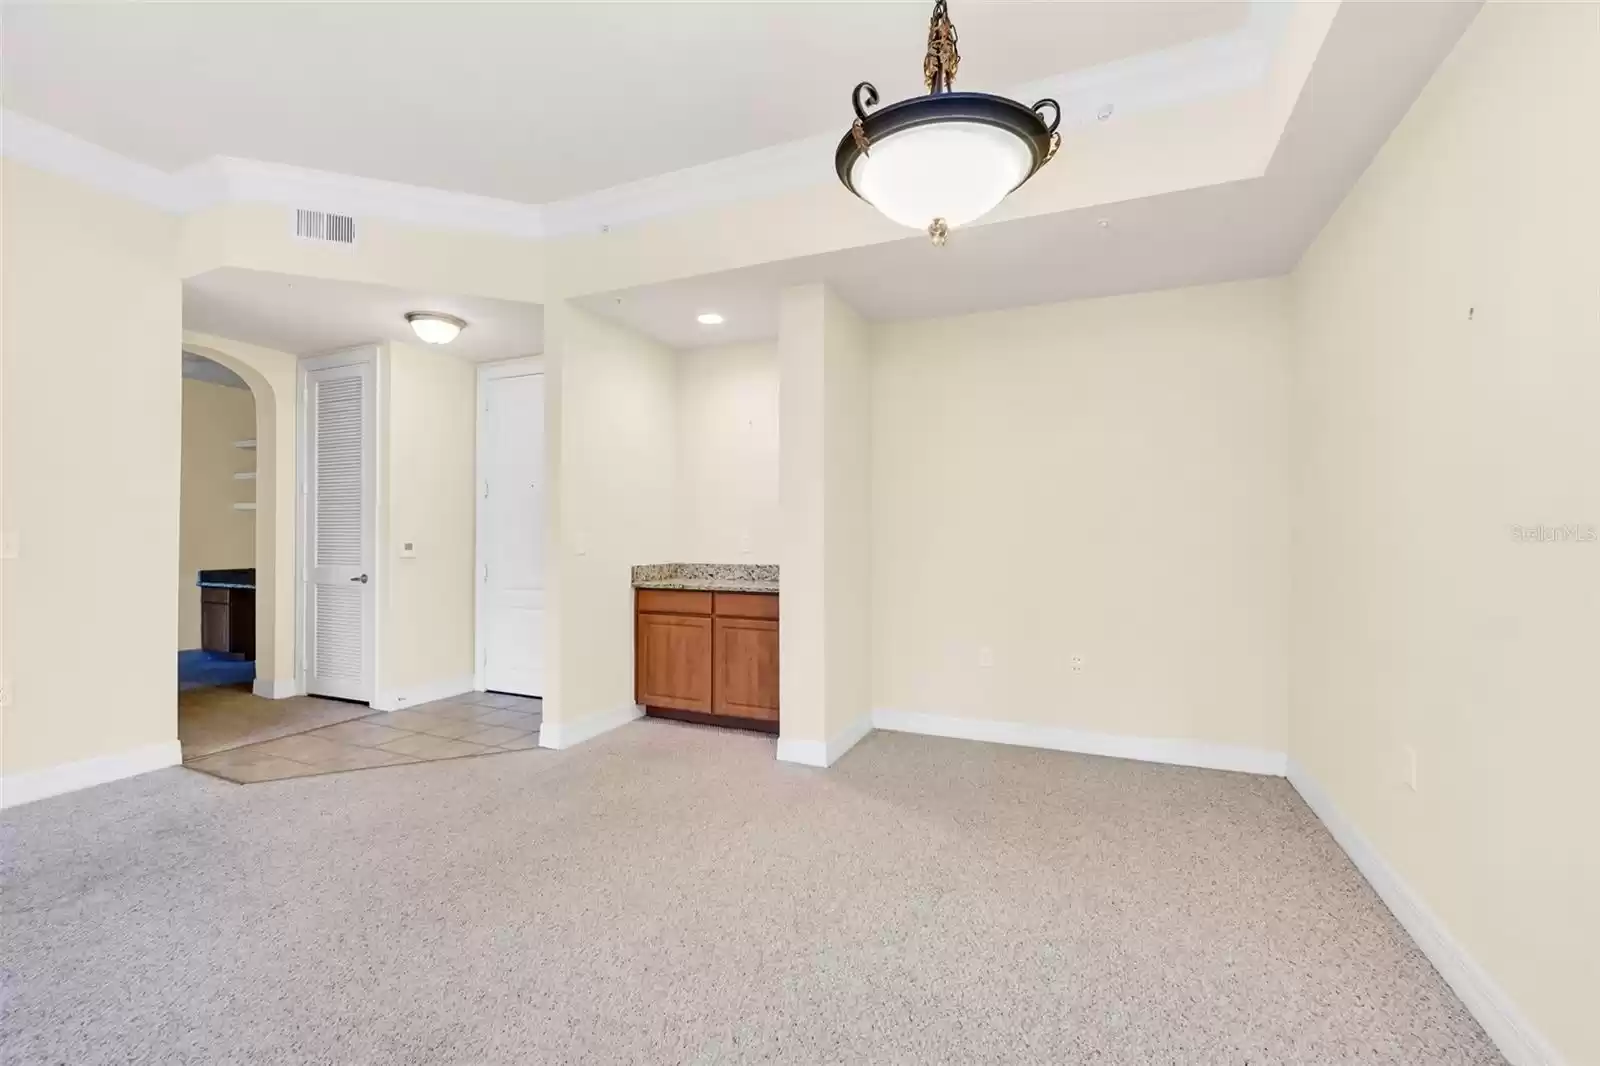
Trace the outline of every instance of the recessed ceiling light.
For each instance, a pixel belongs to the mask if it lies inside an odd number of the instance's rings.
[[[713,312],[703,312],[697,315],[697,321],[703,325],[719,325],[724,323],[724,316],[719,313]]]
[[[467,325],[464,320],[452,315],[438,312],[420,312],[408,312],[405,317],[418,338],[428,344],[443,345],[452,342]]]

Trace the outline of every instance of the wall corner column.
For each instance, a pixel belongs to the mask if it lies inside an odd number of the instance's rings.
[[[780,731],[777,757],[784,761],[827,767],[870,731],[869,575],[870,551],[869,345],[866,328],[854,310],[824,285],[807,285],[784,290],[780,299],[780,479],[782,615],[780,630]]]

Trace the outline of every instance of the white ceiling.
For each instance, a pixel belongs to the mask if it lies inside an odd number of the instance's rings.
[[[378,341],[397,341],[420,344],[403,316],[413,310],[442,311],[467,320],[469,326],[450,344],[436,350],[468,361],[485,362],[536,354],[542,350],[543,308],[535,304],[404,291],[377,285],[223,267],[183,282],[183,328],[217,335],[302,356]]]
[[[888,101],[919,92],[929,3],[885,0],[698,3],[656,2],[493,4],[399,3],[8,4],[0,30],[5,106],[141,162],[172,171],[217,155],[238,157],[534,203],[587,192],[807,137],[844,132],[853,84],[872,79]],[[1004,3],[958,0],[951,7],[962,41],[960,88],[992,90],[1102,65],[1234,31],[1247,20],[1250,4],[1237,2]]]
[[[737,196],[739,161],[769,154],[807,183],[822,179],[855,81],[871,77],[889,100],[918,91],[928,4],[885,1],[657,3],[52,5],[8,6],[3,32],[5,106],[145,163],[170,169],[225,155],[531,202],[588,192],[562,203],[619,210],[615,197],[646,186],[673,204],[698,192]],[[581,303],[677,347],[774,337],[779,289],[816,280],[832,284],[870,319],[921,317],[1279,274],[1292,268],[1477,10],[1476,0],[1461,2],[1341,5],[1265,174],[1255,178],[1056,214],[963,228],[943,250],[918,237],[584,298]],[[996,3],[956,0],[953,13],[963,38],[962,89],[1055,85],[1073,119],[1093,125],[1099,99],[1156,109],[1211,91],[1234,91],[1265,78],[1287,9],[1270,3]],[[411,340],[405,310],[446,310],[474,323],[448,351],[466,360],[497,360],[542,350],[542,309],[533,305],[398,292],[384,287],[225,269],[185,282],[185,326],[305,355],[378,339]],[[693,320],[704,309],[726,315],[724,327],[702,327]],[[591,192],[646,177],[644,184]]]
[[[964,228],[936,249],[923,236],[583,298],[578,303],[677,348],[775,338],[779,290],[787,285],[826,281],[868,319],[919,318],[1275,275],[1291,270],[1475,14],[1478,5],[1438,3],[1358,4],[1342,6],[1265,175],[1252,179],[1088,209]],[[711,309],[726,316],[722,327],[700,326],[695,315]]]

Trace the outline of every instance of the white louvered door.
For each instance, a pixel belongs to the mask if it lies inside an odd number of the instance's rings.
[[[374,655],[371,645],[375,607],[375,403],[373,362],[368,361],[307,371],[304,415],[306,428],[306,520],[305,562],[307,567],[305,602],[306,691],[310,694],[366,701],[372,699]]]

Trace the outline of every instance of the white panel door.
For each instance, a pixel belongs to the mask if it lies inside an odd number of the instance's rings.
[[[485,376],[482,381],[480,452],[480,641],[484,689],[533,696],[544,695],[543,649],[546,603],[544,546],[545,470],[544,425],[544,376],[538,372],[513,376]]]
[[[374,659],[372,641],[375,606],[375,422],[374,367],[370,362],[307,371],[305,407],[307,479],[306,484],[306,691],[311,694],[365,701],[372,699]]]

